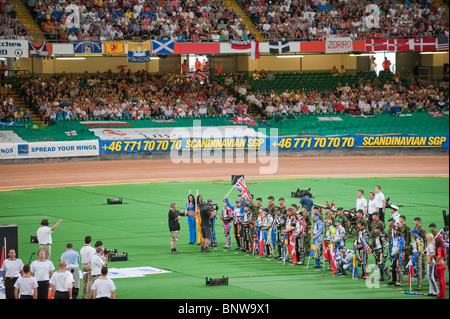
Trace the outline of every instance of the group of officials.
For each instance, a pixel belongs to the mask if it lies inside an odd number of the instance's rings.
[[[379,275],[379,281],[387,281],[389,285],[402,286],[404,282],[404,275],[409,273],[409,266],[413,268],[415,286],[414,290],[421,291],[423,278],[427,275],[430,285],[428,295],[445,299],[445,258],[448,266],[448,226],[437,233],[435,224],[430,224],[428,234],[423,228],[420,217],[414,218],[414,227],[410,228],[406,223],[406,216],[400,215],[398,205],[387,205],[379,185],[369,195],[369,202],[365,199],[363,190],[358,190],[358,197],[356,201],[356,229],[351,229],[348,213],[341,207],[335,208],[329,205],[324,206],[325,216],[321,207],[315,205],[307,190],[299,203],[286,207],[284,198],[279,198],[277,206],[273,195],[267,198],[267,207],[262,206],[262,198],[255,198],[252,194],[247,201],[240,195],[233,204],[225,197],[221,217],[225,238],[225,248],[231,248],[231,228],[236,242],[236,250],[242,251],[297,264],[304,264],[314,259],[314,268],[325,268],[325,262],[330,266],[326,268],[343,277],[349,272],[356,278],[370,278],[371,270],[369,263],[369,256],[374,255],[375,270]],[[190,194],[185,212],[179,212],[174,202],[169,213],[169,223],[172,241],[172,253],[176,255],[175,241],[179,239],[180,221],[182,215],[195,220],[188,221],[190,236],[190,244],[194,242],[197,233],[202,252],[211,252],[208,248],[209,241],[215,234],[214,228],[217,206],[212,205],[212,201],[204,202],[201,195],[197,195],[197,205]],[[353,249],[347,248],[346,243],[353,236]],[[384,221],[387,208],[391,211],[386,226]],[[390,267],[386,264],[390,259]]]
[[[37,239],[39,243],[38,259],[29,264],[24,265],[21,259],[17,258],[15,249],[9,249],[8,256],[1,266],[4,282],[6,299],[77,299],[79,290],[80,272],[79,265],[81,261],[82,283],[82,299],[115,299],[115,292],[116,288],[113,281],[108,276],[108,269],[106,265],[108,257],[101,241],[95,242],[95,248],[91,246],[92,240],[91,236],[85,236],[85,244],[81,249],[79,253],[73,249],[73,245],[69,242],[59,260],[58,268],[55,272],[55,267],[50,259],[52,240],[52,233],[62,221],[61,219],[51,228],[47,219],[43,219],[40,227],[37,231]]]

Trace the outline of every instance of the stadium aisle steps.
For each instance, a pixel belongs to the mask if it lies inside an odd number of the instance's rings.
[[[28,29],[33,37],[33,42],[36,43],[41,43],[45,41],[45,37],[39,27],[33,19],[31,15],[27,10],[27,9],[21,0],[10,0],[12,1],[10,2],[16,6],[16,10],[17,16],[22,24],[26,25]]]
[[[240,6],[237,2],[236,0],[222,0],[225,5],[227,9],[231,11],[232,9],[243,19],[246,26],[251,32],[255,34],[258,41],[264,41],[264,38],[257,29],[247,14]]]

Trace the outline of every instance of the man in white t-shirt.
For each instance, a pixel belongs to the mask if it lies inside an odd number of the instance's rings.
[[[357,210],[362,209],[364,213],[364,216],[366,216],[367,212],[367,201],[364,197],[364,192],[361,188],[360,190],[358,190],[356,202],[356,211],[359,211]]]
[[[373,213],[377,211],[377,204],[375,198],[375,194],[374,192],[370,192],[369,195],[369,199],[367,207],[367,214],[368,212],[367,218],[369,227],[371,227]]]
[[[379,215],[380,219],[383,223],[384,225],[385,221],[385,211],[386,201],[384,195],[381,191],[381,187],[380,185],[376,185],[375,188],[375,199],[377,203],[377,208],[379,212]]]
[[[24,265],[23,270],[23,275],[17,279],[14,285],[15,289],[15,299],[37,299],[37,290],[38,284],[36,278],[32,277],[30,270],[30,265]]]
[[[82,299],[91,299],[91,291],[92,290],[88,289],[90,280],[90,269],[89,262],[91,258],[96,251],[96,249],[91,246],[92,240],[92,236],[85,236],[85,245],[81,248],[80,253],[82,268]]]
[[[108,273],[108,268],[106,267],[102,267],[101,272],[101,277],[96,280],[95,281],[92,286],[91,291],[92,289],[92,299],[115,299],[115,292],[116,288],[114,283],[111,279],[107,277]]]
[[[72,274],[66,270],[66,263],[63,259],[59,263],[60,270],[56,271],[50,279],[50,286],[52,289],[52,299],[72,299],[72,288],[74,280]]]
[[[53,263],[49,260],[45,260],[45,254],[44,250],[39,250],[38,255],[38,260],[32,262],[30,268],[32,274],[36,279],[38,284],[37,295],[37,299],[48,299],[49,284],[49,280],[53,273],[55,269]]]

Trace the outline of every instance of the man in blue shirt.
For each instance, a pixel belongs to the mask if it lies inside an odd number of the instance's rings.
[[[79,268],[80,256],[78,252],[73,250],[73,246],[70,242],[66,246],[66,250],[61,256],[61,260],[64,260],[66,263],[66,271],[71,272],[73,276],[74,282],[72,292],[72,297],[73,299],[77,299],[78,292],[79,288],[79,279],[80,277],[79,272]]]
[[[311,217],[311,210],[313,206],[313,201],[310,197],[310,191],[308,190],[306,190],[304,195],[300,200],[300,205],[309,207],[308,208],[307,211],[310,215]]]

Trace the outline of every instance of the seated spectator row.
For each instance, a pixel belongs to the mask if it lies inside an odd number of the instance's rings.
[[[12,121],[31,120],[31,113],[29,109],[25,109],[19,106],[15,103],[14,99],[10,93],[5,96],[0,96],[0,122]]]
[[[57,2],[46,0],[26,0],[29,10],[48,38],[64,42],[78,40],[116,40],[147,39],[175,39],[181,42],[186,41],[194,42],[203,41],[227,41],[231,39],[250,39],[255,37],[245,25],[243,21],[236,12],[227,9],[221,0],[188,0],[184,1],[174,0],[78,0],[71,1],[63,0]],[[67,28],[66,20],[72,11],[66,12],[65,8],[70,4],[74,4],[80,7],[80,28]]]
[[[33,37],[25,24],[22,24],[17,16],[16,6],[8,0],[0,0],[0,39],[4,39],[27,40],[32,41]]]
[[[64,73],[47,79],[43,76],[24,82],[21,86],[22,96],[26,99],[25,103],[38,113],[45,122],[60,119],[78,119],[87,120],[93,118],[101,118],[106,119],[128,117],[136,119],[158,116],[163,116],[168,118],[203,115],[242,115],[247,113],[247,106],[242,101],[238,101],[221,86],[216,83],[212,84],[202,83],[196,80],[187,79],[181,74],[176,73],[150,74],[144,71],[133,73],[129,70],[116,74],[108,72],[91,75],[86,73],[78,75]]]
[[[260,0],[237,0],[245,9],[250,18],[266,38],[272,40],[282,39],[306,41],[319,41],[329,37],[350,37],[356,40],[368,38],[388,38],[449,36],[449,24],[448,15],[443,4],[437,8],[433,5],[431,0],[409,0],[405,1],[393,0],[379,0],[375,1],[357,0],[318,0],[306,1],[296,0],[282,1]],[[379,25],[374,27],[371,24],[374,20],[366,10],[367,5],[377,5],[379,10]]]
[[[427,86],[411,78],[401,79],[398,74],[394,74],[390,79],[381,84],[380,77],[360,77],[358,83],[349,84],[348,82],[340,82],[332,88],[321,90],[306,90],[300,86],[296,85],[295,74],[286,74],[292,79],[287,83],[283,92],[277,92],[272,89],[265,91],[256,91],[247,81],[254,83],[253,77],[241,75],[227,75],[222,79],[227,86],[232,87],[239,96],[267,118],[277,113],[286,114],[326,114],[335,113],[360,114],[370,114],[389,113],[396,115],[401,112],[420,111],[438,111],[449,110],[449,97],[448,82],[443,90],[433,86]],[[282,77],[274,73],[273,80],[266,80],[272,82],[277,82]],[[297,77],[305,77],[300,72]],[[312,75],[306,75],[307,79]]]

